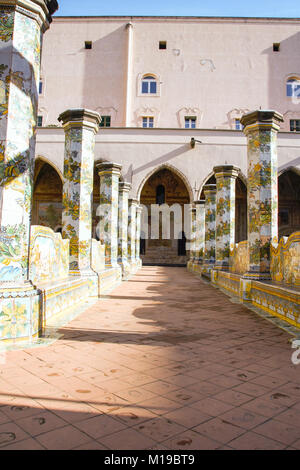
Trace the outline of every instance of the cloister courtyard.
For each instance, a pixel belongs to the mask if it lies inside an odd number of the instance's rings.
[[[0,370],[0,450],[23,449],[174,449],[178,450],[225,449],[300,449],[300,366],[292,363],[291,334],[248,308],[183,268],[169,267],[144,267],[105,297],[91,304],[64,326],[56,330],[54,325],[47,330],[48,338],[41,339],[41,344],[5,352]]]

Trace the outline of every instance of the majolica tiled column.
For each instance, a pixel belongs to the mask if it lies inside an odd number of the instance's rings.
[[[137,264],[140,265],[141,263],[140,252],[140,248],[141,228],[141,222],[142,206],[140,206],[138,205],[136,209],[136,240],[135,255]]]
[[[189,242],[190,250],[190,255],[189,262],[192,263],[195,261],[196,255],[196,208],[192,207],[190,209],[190,222],[191,226],[190,235],[190,244]]]
[[[128,263],[128,198],[129,192],[131,188],[131,184],[126,182],[119,182],[119,201],[118,208],[119,206],[118,225],[118,262],[122,268],[123,274],[125,276],[129,266]]]
[[[252,279],[270,279],[270,244],[273,238],[278,236],[278,211],[277,136],[283,117],[278,113],[274,111],[256,111],[245,115],[241,119],[248,142],[248,233],[249,255],[249,269],[246,277]]]
[[[98,163],[97,168],[100,178],[100,204],[102,221],[100,222],[101,228],[100,236],[105,244],[105,264],[106,268],[117,267],[118,265],[117,259],[118,255],[118,217],[119,209],[118,205],[119,193],[119,181],[122,166],[118,164],[109,162]]]
[[[62,122],[65,133],[64,179],[63,194],[63,211],[62,218],[63,228],[62,232],[63,238],[70,238],[70,273],[75,274],[81,274],[91,272],[91,256],[92,202],[93,182],[95,135],[98,131],[101,119],[99,114],[93,111],[82,109],[70,109],[61,114],[58,119]]]
[[[205,239],[204,260],[204,264],[210,265],[214,265],[215,261],[216,234],[216,185],[205,185],[203,189],[204,189],[205,199]]]
[[[194,201],[196,208],[196,245],[195,249],[196,253],[196,257],[195,262],[198,264],[202,264],[204,258],[205,236],[205,200]]]
[[[136,210],[138,205],[138,201],[135,199],[129,199],[128,220],[128,259],[131,264],[135,264],[136,260],[135,252],[136,250]]]
[[[12,0],[0,0],[0,153],[0,284],[11,283],[24,284],[28,279],[28,262],[30,226],[35,150],[35,130],[37,114],[38,92],[40,73],[41,39],[44,32],[48,29],[52,14],[58,6],[56,1]]]
[[[235,241],[235,206],[236,178],[238,177],[239,169],[231,165],[215,166],[214,171],[216,179],[217,192],[216,197],[216,258],[215,267],[221,269],[229,270],[229,263],[230,249],[233,249]]]

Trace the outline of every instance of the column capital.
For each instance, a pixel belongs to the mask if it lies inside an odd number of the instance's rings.
[[[110,162],[103,162],[96,164],[96,166],[99,176],[100,176],[104,174],[112,174],[120,176],[121,174],[122,165],[116,163]]]
[[[208,194],[215,193],[216,193],[217,190],[216,185],[217,184],[206,184],[208,185],[204,185],[203,189],[204,193]]]
[[[205,204],[205,199],[200,200],[194,201],[194,204],[197,206],[202,206],[200,205],[204,206]]]
[[[238,167],[231,165],[221,165],[219,166],[215,166],[213,169],[216,179],[219,177],[230,177],[237,178],[239,174],[240,169]]]
[[[78,109],[69,109],[60,114],[58,118],[58,122],[62,122],[62,125],[65,131],[71,128],[77,128],[84,127],[93,129],[96,134],[99,129],[100,121],[101,123],[101,118],[99,113],[88,109],[80,108]]]
[[[6,6],[14,8],[24,13],[28,11],[28,16],[35,18],[43,28],[44,31],[48,29],[49,25],[52,21],[52,16],[58,8],[57,0],[0,0],[0,6]]]
[[[269,130],[273,129],[278,131],[280,128],[280,123],[284,121],[282,114],[276,111],[272,110],[257,110],[243,115],[241,119],[241,123],[244,127],[243,131],[246,134],[252,130],[258,129],[265,129]]]
[[[119,182],[119,192],[125,192],[129,193],[130,190],[132,185],[130,184],[132,183],[126,182]]]
[[[138,206],[139,205],[139,201],[138,200],[133,198],[129,198],[128,203],[130,205],[134,205]]]

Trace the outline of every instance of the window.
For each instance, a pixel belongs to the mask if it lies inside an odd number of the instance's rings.
[[[168,49],[167,48],[167,42],[165,41],[159,41],[159,49],[164,50]]]
[[[156,204],[160,205],[165,203],[165,187],[162,185],[158,185],[156,189]]]
[[[241,130],[243,129],[243,125],[241,124],[240,119],[235,119],[235,129],[237,130]]]
[[[280,50],[280,43],[273,43],[273,51],[275,52],[279,52]]]
[[[296,78],[289,78],[287,82],[287,96],[290,97],[299,97],[300,99],[300,80]]]
[[[39,115],[38,117],[37,115],[37,125],[38,127],[42,127],[43,123],[43,116]]]
[[[295,120],[290,120],[290,131],[295,131],[300,132],[300,119],[293,119]]]
[[[143,117],[142,120],[142,127],[145,128],[153,128],[154,126],[154,118],[152,117]]]
[[[39,94],[42,94],[43,90],[43,83],[41,80],[39,83]]]
[[[142,80],[142,93],[145,94],[156,94],[157,92],[157,82],[155,77],[150,75],[146,75],[148,76],[144,76]]]
[[[110,127],[111,125],[111,116],[101,116],[101,120],[100,127]]]
[[[185,128],[194,129],[196,128],[196,117],[194,116],[185,116]]]
[[[85,41],[85,49],[89,49],[88,50],[92,49],[92,41]]]

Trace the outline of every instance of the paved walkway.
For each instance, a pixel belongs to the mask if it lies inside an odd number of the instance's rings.
[[[288,334],[239,304],[232,303],[224,294],[181,268],[144,267],[136,276],[116,289],[107,300],[100,301],[60,330],[64,337],[47,347],[41,347],[7,353],[7,363],[0,366],[0,449],[181,449],[185,450],[206,449],[273,449],[300,448],[300,367],[291,363],[291,348]]]

